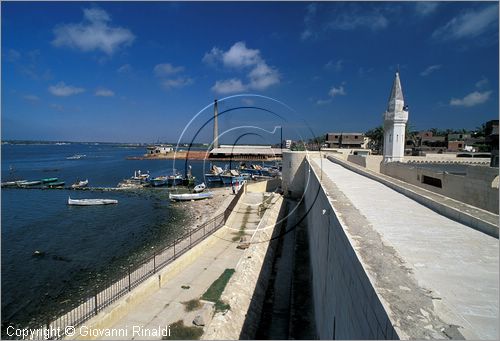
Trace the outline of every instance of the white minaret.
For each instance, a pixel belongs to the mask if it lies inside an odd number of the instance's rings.
[[[384,114],[384,141],[383,145],[384,149],[383,154],[383,161],[388,162],[403,161],[405,145],[405,129],[408,118],[408,109],[405,105],[398,71],[395,75],[387,110]]]

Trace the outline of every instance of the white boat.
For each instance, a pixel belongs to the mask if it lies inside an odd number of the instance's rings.
[[[72,199],[68,196],[68,205],[86,206],[99,205],[117,204],[118,202],[117,200],[111,199]]]
[[[88,179],[87,179],[83,181],[79,181],[71,185],[73,186],[71,186],[73,189],[78,188],[82,188],[87,186],[88,184]]]
[[[198,193],[203,192],[206,188],[206,187],[205,183],[202,183],[194,187],[193,192],[194,193]]]
[[[179,194],[175,194],[169,193],[169,197],[171,201],[187,201],[204,199],[208,199],[213,197],[213,193],[211,192],[206,192],[204,193],[191,193]]]
[[[86,157],[86,155],[82,154],[75,154],[75,155],[68,157],[65,158],[68,160],[76,160],[80,159],[84,157]]]
[[[18,185],[18,183],[25,182],[28,180],[23,180],[21,181],[10,181],[1,183],[1,187],[14,187]]]

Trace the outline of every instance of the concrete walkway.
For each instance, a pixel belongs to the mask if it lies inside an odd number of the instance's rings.
[[[461,331],[466,338],[498,339],[499,303],[499,244],[497,239],[440,215],[418,203],[378,182],[355,173],[339,165],[324,159],[311,159],[337,187],[366,218],[387,244],[391,245],[412,271],[420,286],[432,291],[433,295],[441,299],[434,300],[436,310],[448,323],[463,327]]]
[[[246,193],[241,198],[228,222],[229,226],[222,227],[217,233],[209,238],[217,238],[216,242],[199,257],[161,288],[150,295],[133,309],[123,319],[108,328],[117,330],[122,328],[127,330],[128,339],[158,339],[158,337],[133,337],[132,328],[139,325],[144,329],[156,329],[160,326],[162,328],[179,320],[184,320],[185,326],[193,326],[192,321],[198,312],[185,312],[183,302],[199,298],[218,277],[228,268],[235,268],[244,250],[237,249],[238,242],[232,241],[241,227],[246,226],[250,233],[258,224],[260,220],[259,211],[259,205],[264,197],[264,193]],[[104,337],[102,339],[117,339],[112,337],[108,338]],[[183,289],[182,286],[189,287],[189,289]]]

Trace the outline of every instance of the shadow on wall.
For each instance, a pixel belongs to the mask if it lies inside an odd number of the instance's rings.
[[[264,300],[270,278],[278,239],[282,234],[281,232],[282,226],[274,227],[274,230],[270,244],[264,257],[263,263],[251,300],[241,332],[238,339],[254,339],[258,329],[264,304],[265,304]],[[278,217],[284,217],[286,212],[286,205],[282,204]]]

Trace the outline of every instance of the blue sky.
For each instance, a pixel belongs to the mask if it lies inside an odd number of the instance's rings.
[[[243,124],[256,124],[269,131],[277,125],[284,125],[284,137],[296,138],[299,125],[306,123],[309,129],[302,136],[337,131],[364,131],[381,124],[395,71],[399,64],[405,99],[410,108],[410,123],[413,129],[444,128],[474,128],[491,119],[498,119],[498,2],[280,2],[225,2],[211,3],[189,2],[2,2],[2,139],[37,139],[91,141],[151,142],[158,139],[176,141],[191,118],[214,99],[242,93],[251,93],[274,98],[291,107],[294,111],[277,106],[274,110],[287,119],[285,123],[248,110],[219,118],[222,130]],[[253,97],[238,98],[221,103],[221,110],[240,105],[256,105],[267,108],[273,107],[274,102]],[[211,136],[207,126],[197,142],[208,141]]]

